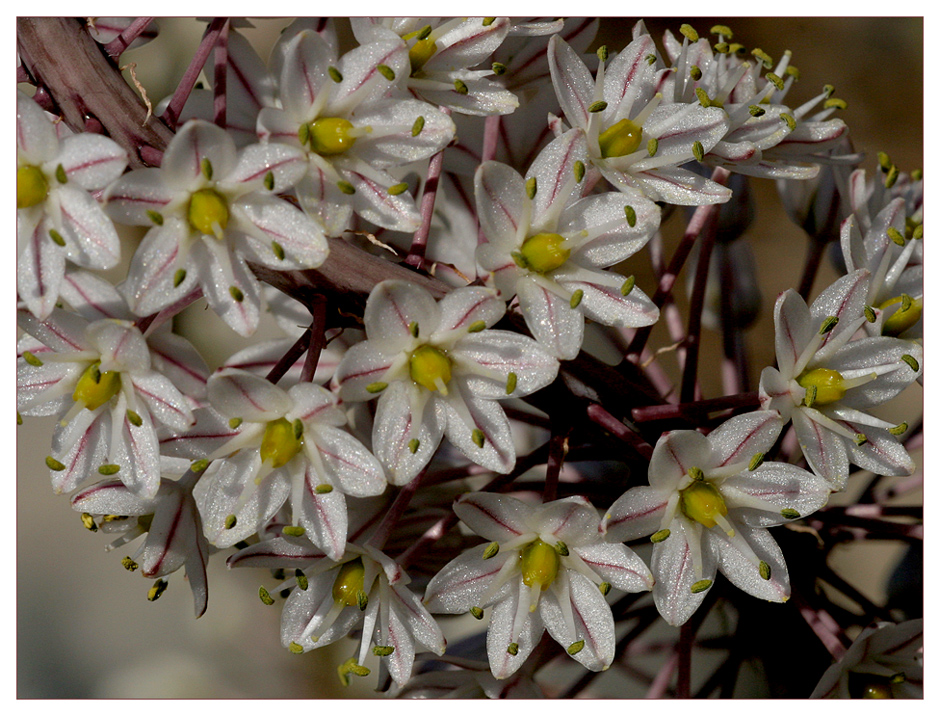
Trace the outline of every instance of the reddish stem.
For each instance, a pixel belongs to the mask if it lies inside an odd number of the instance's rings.
[[[280,380],[303,353],[307,350],[311,340],[311,328],[306,329],[302,334],[268,373],[266,379],[275,384]]]
[[[310,335],[309,344],[304,364],[301,373],[300,382],[312,382],[325,341],[326,298],[317,295],[308,307],[312,315],[312,321],[309,329]]]
[[[228,18],[214,18],[210,23],[191,62],[183,76],[167,107],[161,117],[172,129],[176,128],[179,117],[201,71],[220,36],[223,28],[228,23]]]
[[[807,301],[812,289],[815,278],[827,245],[826,242],[817,240],[809,236],[809,244],[807,248],[807,253],[802,276],[798,290],[800,296]]]
[[[224,129],[227,125],[226,121],[227,117],[227,99],[226,86],[228,62],[228,38],[231,22],[227,19],[222,27],[215,47],[214,60],[214,88],[213,120],[216,125]]]
[[[419,270],[424,270],[425,256],[430,227],[433,216],[435,200],[443,165],[443,158],[444,148],[432,157],[429,165],[420,207],[421,223],[413,238],[409,253],[404,262],[409,265]],[[442,111],[449,114],[449,110],[442,107]]]
[[[644,458],[648,459],[652,456],[653,448],[640,436],[634,432],[606,410],[598,404],[591,404],[586,411],[589,418],[595,423],[630,445]]]
[[[681,418],[691,420],[695,420],[705,417],[708,413],[731,408],[752,407],[756,409],[760,406],[760,400],[757,391],[709,399],[677,404],[657,405],[634,408],[631,412],[632,419],[637,423],[657,420]]]
[[[104,51],[112,58],[116,58],[121,55],[148,26],[154,19],[154,17],[140,17],[135,20],[117,37],[103,47]]]

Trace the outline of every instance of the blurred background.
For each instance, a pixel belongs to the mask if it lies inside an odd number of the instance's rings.
[[[375,677],[358,680],[346,691],[335,677],[334,658],[346,659],[353,650],[352,641],[297,657],[281,647],[279,639],[280,606],[264,607],[256,595],[264,574],[225,570],[223,553],[210,560],[208,613],[194,621],[191,592],[179,574],[171,577],[169,590],[154,604],[145,599],[150,582],[121,568],[119,551],[104,553],[109,536],[87,532],[65,496],[53,496],[45,463],[54,419],[27,418],[17,430],[17,689],[19,698],[155,698],[159,697],[284,698],[370,697]],[[870,155],[865,166],[873,172],[876,152],[886,151],[903,172],[923,166],[923,19],[915,18],[646,18],[654,39],[688,21],[703,35],[716,23],[730,25],[736,42],[763,49],[776,59],[789,48],[801,77],[786,99],[794,107],[816,95],[827,82],[849,106],[838,115],[849,125],[855,149]],[[778,293],[799,283],[807,242],[805,234],[786,219],[772,181],[752,181],[758,213],[747,235],[757,259],[762,301],[757,326],[748,336],[754,384],[762,366],[773,364],[772,308]],[[190,19],[160,18],[160,36],[147,46],[125,53],[121,63],[136,62],[137,77],[155,103],[172,92],[196,48],[205,25]],[[888,545],[869,543],[865,555],[846,550],[833,556],[836,568],[874,601],[882,600],[886,575],[901,557]],[[240,344],[209,312],[199,312],[199,333],[191,336],[214,367]],[[720,335],[706,330],[700,367],[705,397],[719,396]],[[635,18],[603,18],[595,47],[604,43],[617,52],[627,44]],[[246,31],[264,58],[288,19],[252,20],[258,28]],[[922,391],[915,385],[892,410],[909,420],[921,410]],[[823,262],[812,296],[839,276],[827,261]],[[602,680],[596,696],[632,695]],[[680,233],[683,221],[676,211],[666,228],[667,237]],[[638,284],[647,289],[653,285],[637,266]],[[666,345],[665,333],[656,333],[652,343]]]

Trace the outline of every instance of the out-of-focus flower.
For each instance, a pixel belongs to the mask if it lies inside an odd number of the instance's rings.
[[[100,44],[108,44],[126,30],[138,17],[88,17],[87,22],[88,33]],[[128,45],[127,49],[135,49],[144,45],[157,37],[159,29],[156,22],[150,22],[142,32]]]

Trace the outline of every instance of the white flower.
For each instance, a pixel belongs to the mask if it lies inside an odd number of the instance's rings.
[[[274,194],[289,188],[302,176],[306,164],[302,151],[285,145],[252,145],[237,152],[232,138],[223,129],[200,120],[191,121],[170,141],[160,168],[131,171],[107,190],[107,209],[119,222],[152,227],[134,255],[123,290],[132,308],[139,316],[157,312],[201,287],[212,309],[239,334],[249,336],[257,327],[261,305],[259,286],[246,263],[252,261],[275,269],[292,270],[318,267],[329,252],[320,226],[289,203]]]
[[[90,192],[101,189],[121,175],[127,164],[127,154],[116,142],[103,136],[88,133],[59,137],[57,128],[34,101],[17,90],[17,289],[21,300],[41,321],[49,316],[58,298],[66,260],[87,268],[106,269],[116,266],[120,255],[119,239],[112,223]]]
[[[870,698],[874,699],[893,698],[923,699],[923,618],[897,624],[879,622],[863,631],[839,661],[828,668],[810,698]]]
[[[386,281],[377,285],[370,295],[363,315],[367,340],[349,348],[335,375],[344,402],[362,402],[380,395],[373,428],[373,449],[393,484],[402,485],[413,479],[429,462],[444,436],[472,461],[496,472],[509,473],[515,462],[515,451],[508,419],[496,401],[530,394],[554,381],[559,363],[532,339],[509,331],[486,330],[504,316],[505,306],[493,290],[480,287],[456,289],[437,303],[428,291],[414,284],[400,281]]]
[[[487,637],[487,651],[492,675],[501,680],[511,676],[525,661],[545,630],[574,658],[591,671],[606,670],[613,660],[615,641],[613,617],[604,596],[611,587],[632,593],[650,590],[653,581],[646,564],[625,545],[603,543],[596,510],[584,499],[576,496],[532,507],[510,496],[488,493],[471,493],[456,500],[453,510],[472,531],[492,542],[462,554],[447,564],[429,583],[424,601],[431,612],[453,614],[471,613],[482,619],[484,607],[493,606]]]
[[[871,337],[852,340],[853,336],[867,320],[864,309],[869,290],[869,272],[861,268],[830,285],[809,307],[792,288],[778,298],[774,313],[777,368],[766,367],[761,374],[760,393],[762,408],[779,411],[784,420],[792,420],[804,457],[815,473],[825,478],[835,491],[845,488],[850,462],[878,474],[891,475],[910,474],[914,468],[913,462],[898,438],[907,428],[905,422],[897,426],[868,414],[867,410],[896,396],[922,373],[923,350],[918,344],[889,337]]]
[[[651,567],[656,583],[652,591],[658,611],[674,627],[685,623],[703,601],[719,570],[736,586],[753,596],[775,602],[786,602],[790,593],[789,576],[782,552],[766,528],[811,514],[827,503],[829,489],[824,480],[800,468],[779,462],[762,462],[763,454],[771,448],[783,425],[776,411],[757,411],[728,420],[706,436],[692,430],[666,432],[657,443],[649,464],[649,486],[632,487],[612,505],[603,522],[608,538],[616,542],[651,535],[654,543]]]
[[[281,108],[262,108],[258,118],[258,135],[275,146],[291,145],[304,153],[305,177],[294,187],[301,204],[309,214],[320,217],[328,235],[337,236],[350,225],[353,212],[379,226],[401,231],[416,231],[421,220],[406,185],[385,170],[427,158],[445,147],[454,136],[454,124],[445,113],[418,100],[386,97],[408,74],[408,51],[400,40],[371,42],[337,58],[335,49],[316,33],[304,29],[285,41],[283,63],[279,78]]]
[[[652,200],[684,205],[699,205],[726,202],[731,196],[730,190],[680,166],[703,156],[713,148],[729,130],[730,122],[726,113],[718,107],[703,107],[699,102],[663,104],[663,96],[657,92],[656,48],[651,37],[644,33],[634,40],[606,66],[601,61],[595,79],[577,53],[556,34],[549,42],[548,59],[555,91],[566,118],[572,126],[583,129],[587,136],[587,152],[584,159],[592,164],[617,188],[630,194],[640,192]]]
[[[630,278],[602,269],[622,261],[643,247],[659,227],[660,211],[654,203],[635,192],[628,196],[616,191],[578,199],[584,183],[584,166],[578,158],[585,148],[585,134],[580,130],[571,130],[549,144],[532,164],[524,180],[511,166],[489,161],[479,166],[475,178],[475,193],[480,224],[488,242],[477,249],[477,259],[506,300],[517,294],[527,325],[541,345],[561,359],[574,359],[582,343],[585,316],[602,324],[620,327],[650,326],[659,318],[659,310]]]

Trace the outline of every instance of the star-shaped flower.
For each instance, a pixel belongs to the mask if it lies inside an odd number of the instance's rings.
[[[615,639],[612,614],[604,596],[613,587],[628,592],[648,591],[654,585],[650,572],[640,558],[624,545],[605,543],[599,531],[600,521],[596,510],[584,498],[574,497],[532,506],[510,496],[491,493],[469,493],[455,501],[454,511],[473,532],[490,541],[453,559],[429,582],[424,602],[431,612],[453,614],[471,613],[482,619],[484,607],[494,606],[487,634],[487,651],[492,673],[498,680],[511,676],[525,661],[545,630],[575,659],[592,671],[606,670],[613,660]]]
[[[870,278],[868,270],[862,268],[834,282],[809,307],[792,288],[779,296],[774,311],[777,368],[766,367],[761,374],[760,393],[762,408],[777,410],[785,421],[792,420],[804,456],[813,471],[827,480],[834,491],[845,488],[850,462],[878,474],[893,475],[911,474],[915,465],[897,437],[907,430],[907,424],[896,425],[871,415],[866,411],[894,397],[921,375],[923,351],[917,343],[884,336],[851,339],[872,315],[865,310]]]
[[[632,487],[612,505],[603,522],[609,541],[623,541],[651,535],[654,543],[651,567],[656,583],[652,591],[658,611],[674,627],[685,623],[703,601],[719,570],[736,586],[754,596],[774,602],[785,602],[789,597],[789,577],[782,552],[766,528],[805,516],[825,505],[830,491],[824,480],[804,470],[781,462],[762,462],[763,454],[770,449],[780,432],[783,422],[775,411],[757,411],[728,420],[706,436],[691,430],[666,432],[657,443],[649,464],[649,486]]]
[[[372,435],[373,449],[393,484],[404,485],[426,467],[444,436],[472,461],[496,472],[509,473],[515,462],[515,449],[508,419],[497,401],[513,397],[524,397],[554,381],[559,363],[531,338],[503,330],[489,330],[505,313],[505,304],[491,288],[470,287],[454,290],[437,303],[427,290],[405,281],[386,281],[377,285],[370,295],[363,315],[367,340],[349,348],[335,375],[343,402],[362,402],[379,396]]]

